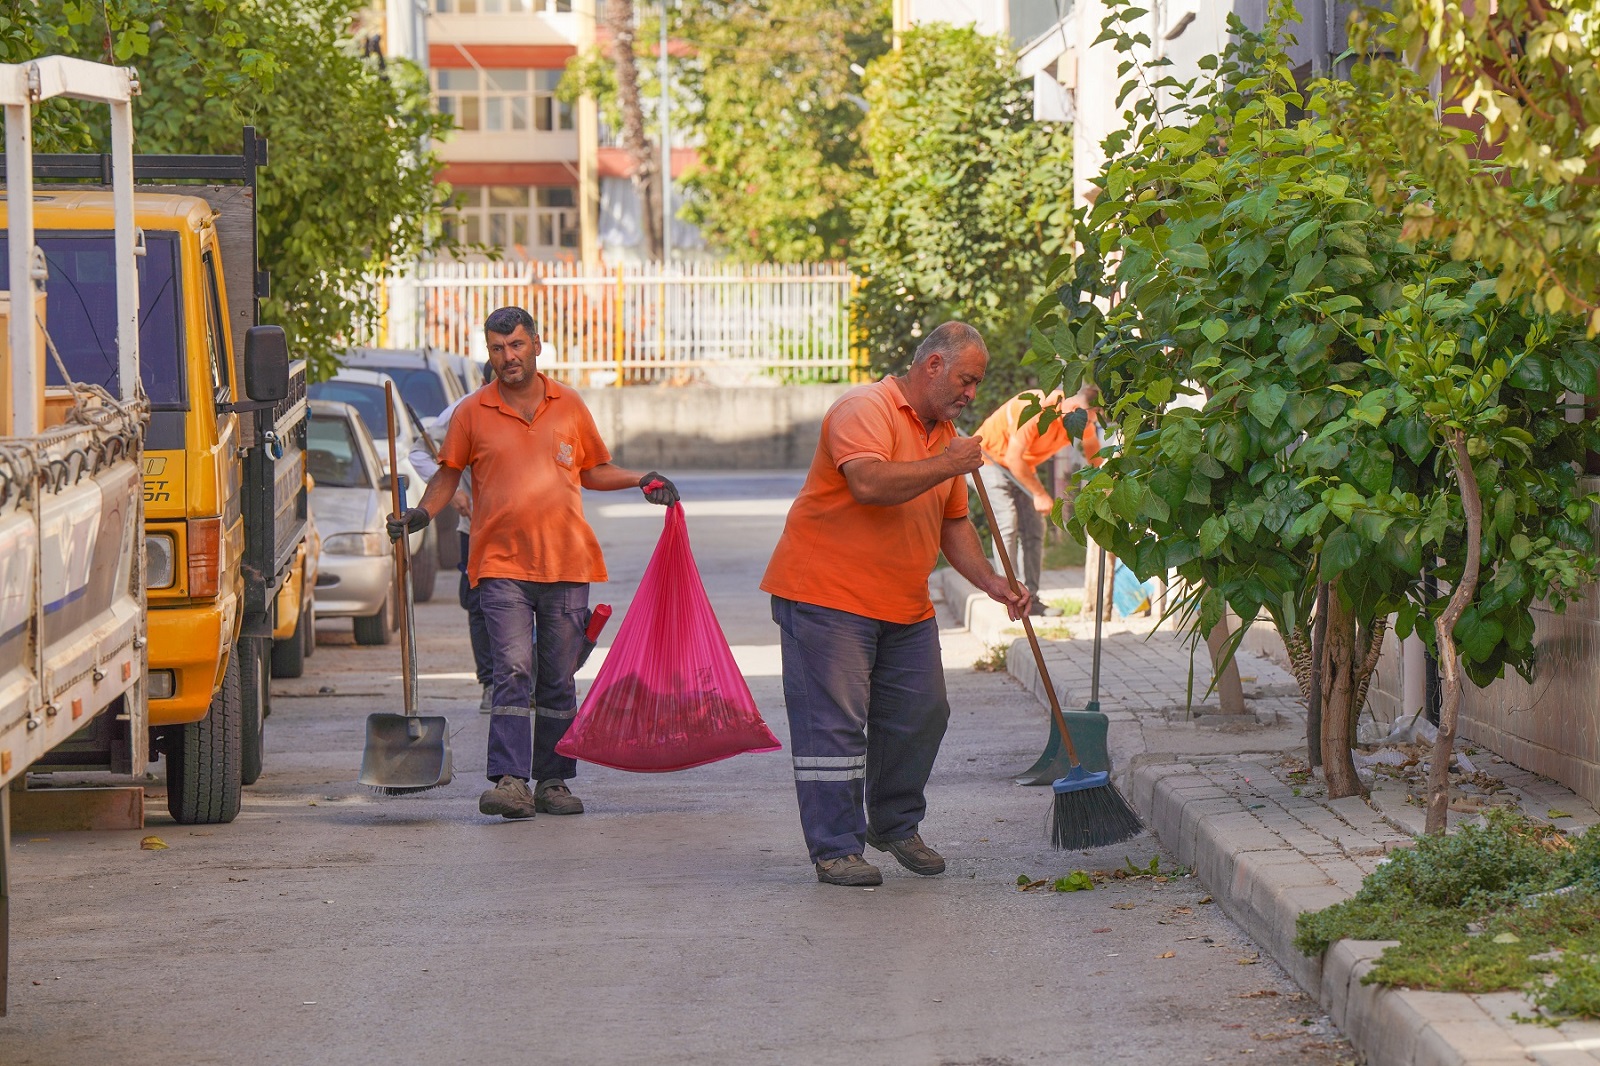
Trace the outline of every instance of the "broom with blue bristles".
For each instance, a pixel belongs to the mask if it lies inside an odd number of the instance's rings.
[[[1111,784],[1108,771],[1087,771],[1079,760],[1029,616],[1025,613],[1021,620],[1070,766],[1066,774],[1052,783],[1053,801],[1050,819],[1051,845],[1058,850],[1081,850],[1124,842],[1137,835],[1143,828],[1135,812]],[[1006,545],[1000,540],[987,492],[978,472],[973,472],[972,479],[996,543],[1006,577],[1014,592],[1021,589]],[[1104,556],[1101,552],[1095,605],[1094,688],[1098,687],[1101,613],[1103,609]]]

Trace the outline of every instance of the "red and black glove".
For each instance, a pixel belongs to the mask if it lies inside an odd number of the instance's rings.
[[[672,482],[661,474],[652,471],[642,476],[638,483],[648,502],[662,506],[669,506],[680,501],[680,495]]]

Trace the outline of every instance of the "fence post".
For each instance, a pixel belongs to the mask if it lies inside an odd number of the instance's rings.
[[[616,269],[616,285],[613,309],[613,328],[614,356],[616,367],[616,377],[614,385],[621,388],[624,384],[624,370],[625,348],[623,329],[623,316],[625,291],[624,268],[620,262]]]

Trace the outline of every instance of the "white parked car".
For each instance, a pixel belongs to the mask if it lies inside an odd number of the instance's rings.
[[[381,474],[388,474],[387,421],[385,413],[385,384],[392,380],[385,373],[344,367],[332,379],[309,386],[309,398],[347,404],[355,409],[374,443]],[[419,443],[422,432],[408,408],[402,402],[397,409],[397,442],[399,473],[406,478],[405,507],[414,507],[419,503],[426,485],[410,461],[409,454]],[[438,568],[437,531],[431,526],[409,537],[414,563],[412,576],[414,599],[426,603],[432,596]]]

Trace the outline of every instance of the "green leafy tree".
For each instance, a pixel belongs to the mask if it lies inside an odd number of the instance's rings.
[[[259,210],[260,260],[272,276],[272,294],[263,306],[263,318],[286,327],[297,355],[310,358],[315,374],[331,373],[338,350],[357,322],[374,322],[379,309],[369,295],[368,280],[391,262],[404,262],[441,243],[438,223],[450,190],[434,181],[439,163],[428,143],[450,129],[449,119],[433,112],[425,76],[411,63],[362,56],[349,28],[364,6],[356,0],[67,0],[39,7],[33,41],[38,53],[59,52],[137,66],[144,90],[134,109],[136,150],[143,153],[238,153],[241,126],[254,123],[270,141],[270,164],[261,174]]]
[[[682,214],[700,227],[708,242],[745,261],[796,262],[843,257],[854,231],[849,205],[869,173],[859,137],[866,108],[857,71],[888,49],[888,7],[877,0],[846,0],[842,4],[812,0],[688,0],[674,11],[674,24],[691,49],[680,69],[687,93],[699,106],[684,110],[681,122],[695,137],[700,161],[684,178],[689,197]]]
[[[1415,178],[1428,186],[1431,196],[1405,204],[1406,216],[1417,233],[1451,237],[1456,256],[1481,260],[1498,273],[1501,298],[1530,293],[1539,308],[1587,313],[1590,334],[1600,331],[1600,113],[1600,5],[1593,0],[1401,0],[1353,20],[1351,45],[1371,58],[1355,71],[1356,86],[1342,109],[1341,124],[1381,165],[1379,177],[1392,179],[1402,189]],[[1374,111],[1361,103],[1379,94],[1392,98],[1391,106]],[[1483,155],[1494,157],[1490,167],[1479,163]]]
[[[1364,151],[1328,123],[1324,83],[1299,91],[1284,50],[1290,13],[1281,8],[1261,34],[1232,21],[1235,41],[1196,83],[1128,81],[1128,129],[1109,138],[1102,192],[1077,231],[1084,251],[1051,283],[1057,294],[1040,305],[1035,336],[1046,385],[1094,380],[1104,390],[1121,445],[1079,490],[1072,522],[1146,578],[1176,570],[1189,589],[1184,606],[1195,632],[1210,633],[1229,608],[1241,619],[1269,618],[1289,647],[1303,691],[1323,716],[1313,744],[1334,797],[1361,791],[1349,753],[1355,724],[1390,614],[1402,636],[1416,629],[1477,683],[1533,665],[1531,604],[1542,598],[1560,607],[1598,565],[1585,525],[1593,502],[1578,486],[1577,469],[1596,426],[1569,418],[1564,393],[1592,380],[1600,355],[1575,320],[1501,303],[1481,265],[1452,261],[1444,249],[1408,240],[1402,218],[1373,201]],[[1118,26],[1138,13],[1118,0],[1107,29],[1125,53],[1141,43]],[[1318,603],[1325,635],[1313,655],[1312,607]],[[1424,568],[1455,592],[1429,593]],[[1495,502],[1492,522],[1477,520],[1485,494]]]
[[[967,29],[934,24],[908,30],[900,48],[874,61],[867,74],[864,144],[874,175],[854,200],[856,235],[850,262],[864,278],[855,307],[871,359],[879,371],[903,368],[925,332],[946,319],[964,319],[984,334],[993,357],[978,407],[990,406],[1031,382],[1020,360],[1027,347],[1029,309],[1043,295],[1046,268],[1070,231],[1069,208],[1061,203],[1058,190],[1071,187],[1071,130],[1066,126],[1033,121],[1031,87],[1016,76],[1016,56],[1002,39]]]

